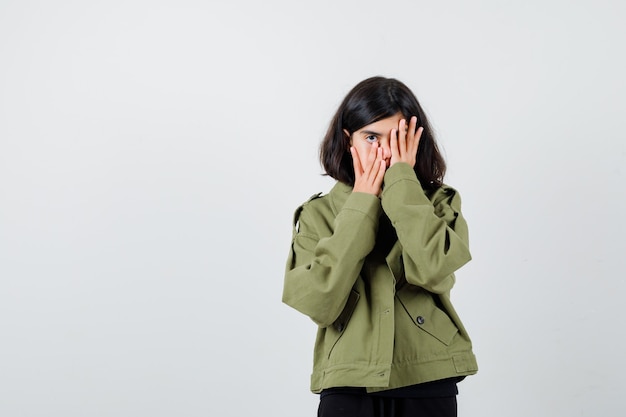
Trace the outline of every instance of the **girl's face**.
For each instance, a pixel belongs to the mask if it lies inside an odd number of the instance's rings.
[[[384,159],[388,168],[389,167],[391,158],[390,141],[392,128],[398,130],[400,120],[405,119],[401,112],[395,115],[365,126],[351,134],[344,128],[344,133],[350,137],[350,145],[356,148],[362,166],[366,166],[366,160],[373,143],[377,143],[382,150]]]

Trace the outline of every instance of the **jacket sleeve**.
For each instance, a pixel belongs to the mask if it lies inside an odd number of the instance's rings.
[[[437,190],[430,199],[425,194],[412,168],[407,163],[398,163],[388,169],[385,175],[385,186],[382,196],[382,206],[396,230],[402,249],[403,264],[407,282],[425,289],[431,292],[441,294],[451,290],[455,280],[453,273],[471,259],[469,248],[467,225],[461,213],[461,198],[454,189],[444,186]]]
[[[304,205],[298,217],[299,209],[294,217],[294,233],[290,251],[287,261],[282,298],[283,302],[308,316],[320,326],[325,327],[332,325],[342,312],[361,269],[365,258],[373,248],[380,214],[382,210],[379,198],[365,193],[351,193],[346,202],[334,219],[324,216],[315,201]],[[328,221],[333,223],[329,228]]]

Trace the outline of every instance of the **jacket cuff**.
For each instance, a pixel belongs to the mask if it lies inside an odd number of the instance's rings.
[[[386,171],[384,179],[384,187],[382,195],[382,205],[385,211],[391,218],[394,214],[395,209],[403,205],[433,205],[426,195],[412,167],[406,163],[396,163]]]
[[[377,196],[368,193],[358,192],[351,192],[346,201],[342,209],[343,210],[353,210],[362,213],[371,219],[376,224],[378,224],[379,218],[382,212],[382,208],[380,200]]]
[[[419,184],[419,181],[412,167],[407,163],[402,162],[398,162],[386,170],[384,177],[385,188],[388,188],[398,181],[405,180],[414,181]]]

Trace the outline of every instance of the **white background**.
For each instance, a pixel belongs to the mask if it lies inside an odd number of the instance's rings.
[[[413,89],[432,120],[449,165],[448,182],[462,193],[474,260],[458,272],[453,299],[473,338],[481,371],[459,385],[460,416],[622,416],[626,366],[623,312],[625,260],[626,70],[623,1],[312,1],[15,1],[0,0],[0,416],[314,416],[318,398],[308,391],[315,324],[281,303],[283,269],[290,241],[292,211],[313,193],[330,190],[333,181],[321,176],[317,146],[339,102],[353,85],[372,74],[396,77]]]

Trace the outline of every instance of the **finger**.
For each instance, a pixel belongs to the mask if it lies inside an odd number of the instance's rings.
[[[374,180],[374,183],[377,188],[380,188],[382,184],[386,170],[386,163],[382,158],[378,166],[377,174]]]
[[[417,125],[417,118],[416,116],[412,116],[409,123],[408,130],[408,134],[409,138],[411,138],[415,136]]]
[[[379,152],[379,148],[378,143],[373,143],[370,148],[366,162],[368,164],[362,168],[365,174],[369,175],[370,171],[371,173],[372,166],[375,162],[377,158]]]
[[[424,130],[424,128],[423,127],[419,127],[416,132],[414,136],[414,140],[411,152],[412,152],[413,155],[416,155],[419,148],[419,145],[422,134]]]
[[[377,159],[373,165],[368,179],[368,183],[370,183],[374,190],[378,190],[377,195],[380,193],[380,189],[384,178],[384,174],[386,170],[386,163],[383,157],[382,148],[379,148],[379,151]]]
[[[399,123],[398,138],[398,142],[399,156],[402,156],[401,157],[406,154],[407,144],[407,128],[406,121],[405,119],[401,119]]]
[[[358,157],[358,152],[354,146],[350,146],[350,152],[352,156],[353,163],[355,175],[355,179],[356,178],[360,177],[363,171],[362,168],[359,156]]]
[[[397,133],[396,129],[392,129],[390,135],[390,147],[392,158],[395,159],[399,158],[400,154],[399,152],[398,145]]]
[[[368,182],[373,183],[375,178],[377,174],[378,167],[378,163],[383,159],[382,156],[382,148],[381,148],[377,146],[375,148],[376,154],[375,152],[375,157],[371,164],[369,165],[366,173],[365,173],[367,177],[366,177]]]
[[[412,116],[410,120],[408,128],[407,149],[407,154],[415,155],[417,148],[415,143],[417,139],[416,135],[417,121],[417,116]]]

